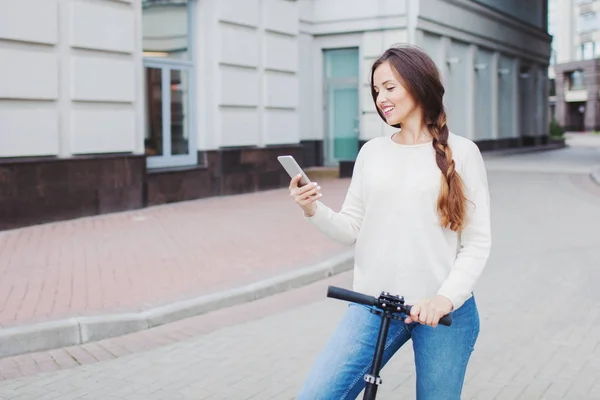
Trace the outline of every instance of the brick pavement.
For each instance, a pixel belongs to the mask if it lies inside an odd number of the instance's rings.
[[[597,195],[579,186],[577,177],[533,172],[492,171],[490,175],[492,184],[494,248],[490,262],[476,294],[482,318],[482,332],[467,375],[464,399],[600,399],[600,296],[596,290],[600,277],[600,242],[595,221],[600,220],[600,205]],[[48,360],[48,354],[56,354],[56,364],[67,363],[68,354],[73,353],[84,365],[51,373],[0,382],[0,399],[41,399],[118,399],[247,399],[292,399],[308,367],[343,311],[344,305],[329,299],[320,300],[328,283],[350,286],[351,274],[343,274],[298,290],[146,331],[87,345],[0,360],[0,372],[5,374],[10,360],[18,371],[30,356],[29,365]],[[414,379],[411,348],[407,345],[384,370],[381,398],[414,397]],[[103,357],[115,359],[99,362],[93,359]]]
[[[250,283],[318,262],[348,249],[314,234],[311,227],[303,223],[300,211],[287,194],[287,188],[251,194],[214,198],[149,208],[137,211],[99,216],[36,226],[0,233],[0,326],[12,326],[41,320],[118,311],[138,311],[162,304],[212,293]],[[324,200],[335,207],[341,204],[349,180],[331,180],[323,183]]]

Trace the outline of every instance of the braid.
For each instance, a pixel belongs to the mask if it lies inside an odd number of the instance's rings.
[[[440,193],[438,198],[437,209],[443,227],[448,227],[454,231],[460,232],[463,228],[465,224],[466,214],[466,198],[464,192],[462,180],[456,170],[451,148],[448,144],[449,131],[446,121],[446,115],[443,108],[436,121],[430,125],[430,129],[433,139],[433,144],[436,154],[436,162],[442,173],[441,186]]]

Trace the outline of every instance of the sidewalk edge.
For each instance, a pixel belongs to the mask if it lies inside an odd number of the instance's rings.
[[[591,172],[590,171],[590,176],[593,182],[597,184],[598,185],[600,185],[600,166],[596,166],[598,167],[593,168]]]
[[[352,250],[337,255],[315,265],[296,270],[244,286],[162,306],[143,311],[83,317],[75,317],[0,329],[0,358],[15,356],[22,354],[77,345],[123,335],[151,328],[176,321],[259,299],[300,287],[352,269],[354,253]]]
[[[534,153],[549,151],[561,150],[570,146],[565,143],[550,143],[545,145],[529,146],[521,147],[482,151],[482,155],[485,157],[501,157]]]

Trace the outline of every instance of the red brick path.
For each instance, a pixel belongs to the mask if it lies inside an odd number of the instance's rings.
[[[320,261],[347,249],[323,236],[303,220],[301,211],[289,196],[286,188],[270,191],[226,197],[218,197],[127,212],[48,224],[0,233],[0,326],[19,325],[41,320],[118,311],[135,311],[166,303],[211,293],[253,282]],[[322,182],[325,203],[335,208],[341,206],[349,180],[330,180]]]

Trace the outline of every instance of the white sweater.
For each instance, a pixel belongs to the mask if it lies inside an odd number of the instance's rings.
[[[393,141],[390,135],[372,139],[361,148],[355,164],[353,175],[345,200],[340,211],[335,212],[321,202],[317,203],[317,212],[307,219],[333,240],[349,245],[356,243],[353,290],[375,296],[384,291],[403,296],[408,304],[440,294],[450,299],[456,311],[470,296],[489,256],[491,241],[489,192],[485,167],[479,148],[469,139],[450,133],[449,140],[457,170],[464,182],[468,211],[467,224],[461,234],[441,227],[436,205],[440,187],[441,172],[436,163],[432,144],[402,145]]]

